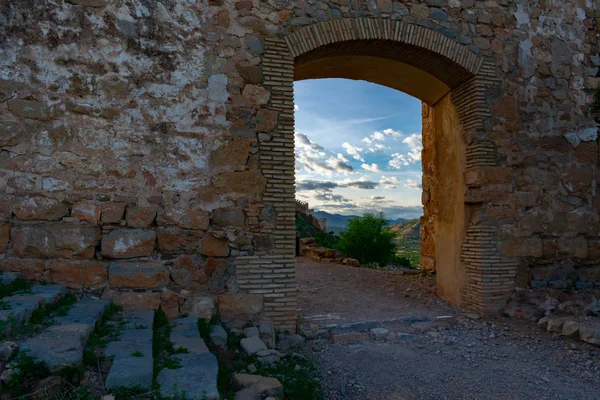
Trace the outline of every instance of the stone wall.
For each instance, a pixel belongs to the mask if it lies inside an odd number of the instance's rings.
[[[163,0],[24,0],[0,3],[0,268],[21,271],[29,278],[68,283],[70,287],[94,290],[132,308],[166,308],[170,314],[206,312],[216,300],[226,320],[272,319],[283,329],[295,329],[293,103],[294,66],[318,61],[327,55],[317,51],[337,41],[337,54],[388,58],[418,79],[431,79],[433,89],[421,96],[430,105],[450,92],[459,117],[465,149],[463,226],[456,227],[466,236],[457,270],[465,271],[461,302],[483,311],[504,298],[514,284],[600,286],[600,209],[597,128],[586,108],[588,97],[583,88],[597,86],[599,5],[593,0],[428,0],[424,1],[356,0]],[[408,84],[396,76],[385,83],[418,96]],[[409,59],[394,59],[399,44]],[[371,80],[385,80],[381,69]],[[426,216],[435,216],[438,210],[426,208]],[[439,170],[437,179],[451,179]],[[356,45],[344,47],[342,38]]]

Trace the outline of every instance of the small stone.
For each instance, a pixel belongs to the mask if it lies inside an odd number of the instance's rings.
[[[256,327],[249,327],[244,329],[244,333],[248,338],[253,337],[259,337],[260,339],[260,333],[258,328]]]
[[[369,331],[371,332],[371,336],[376,340],[385,338],[389,333],[389,330],[384,328],[373,328]]]
[[[19,348],[19,347],[18,343],[9,341],[5,341],[0,344],[0,360],[4,362],[5,363],[12,359],[14,355],[15,355]]]
[[[335,343],[352,343],[354,342],[368,340],[369,338],[369,334],[365,332],[361,332],[357,333],[350,333],[336,334],[332,335],[332,341]]]
[[[252,373],[255,373],[257,371],[257,367],[253,364],[249,364],[251,365],[248,365],[247,370]]]
[[[262,398],[269,396],[274,396],[277,398],[282,398],[283,394],[283,386],[276,378],[264,377],[258,375],[242,374],[233,374],[232,380],[233,386],[239,389],[250,389],[259,393]]]
[[[600,345],[600,327],[582,326],[579,328],[580,338],[583,341],[591,344]]]
[[[549,319],[548,320],[547,326],[546,328],[548,332],[562,332],[563,325],[566,321],[562,318],[551,318]]]
[[[248,355],[253,355],[263,350],[268,350],[267,346],[262,341],[257,335],[253,337],[245,338],[240,341],[240,345],[243,351]]]
[[[250,389],[244,389],[240,391],[236,393],[235,392],[234,400],[261,400],[261,396],[260,395],[257,391]]]
[[[211,326],[210,334],[209,334],[212,341],[214,345],[219,346],[224,346],[227,344],[227,340],[228,336],[227,333],[223,327],[219,324]]]
[[[267,349],[265,350],[261,350],[255,353],[254,356],[256,356],[260,362],[265,363],[271,364],[279,362],[281,358],[281,354],[276,350],[272,349]]]
[[[266,344],[268,348],[275,348],[276,343],[276,339],[274,326],[272,322],[267,322],[265,321],[260,323],[259,327],[261,340]]]
[[[567,336],[571,336],[575,335],[579,333],[580,324],[578,322],[574,321],[565,321],[562,328],[562,335]]]

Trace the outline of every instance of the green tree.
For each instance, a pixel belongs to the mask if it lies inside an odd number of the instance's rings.
[[[358,259],[362,264],[371,263],[377,263],[381,265],[385,265],[394,257],[396,249],[396,245],[394,241],[396,234],[389,229],[387,222],[382,213],[376,214],[366,213],[361,217],[355,218],[349,221],[345,230],[340,235],[340,240],[337,246],[341,253],[347,257]]]

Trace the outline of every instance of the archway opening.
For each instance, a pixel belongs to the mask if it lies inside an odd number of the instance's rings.
[[[298,82],[315,79],[340,78],[370,82],[400,91],[419,99],[422,103],[422,196],[423,214],[421,222],[420,266],[424,269],[437,271],[438,292],[441,297],[456,304],[463,305],[463,292],[467,279],[466,271],[461,260],[461,252],[469,218],[469,210],[465,203],[465,186],[463,176],[466,166],[466,146],[461,121],[451,93],[453,89],[469,78],[469,73],[456,64],[415,47],[389,41],[373,40],[340,42],[316,48],[295,58],[294,80]],[[340,92],[340,107],[343,107],[344,97]]]

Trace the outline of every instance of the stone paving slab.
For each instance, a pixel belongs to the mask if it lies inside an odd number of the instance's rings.
[[[0,320],[3,324],[0,328],[4,336],[8,337],[16,330],[28,321],[34,311],[48,304],[55,302],[68,291],[65,285],[33,285],[30,290],[25,293],[16,293],[11,296],[4,297],[1,301],[5,310],[0,310]]]
[[[126,321],[124,327],[126,329],[133,329],[148,328],[152,329],[153,324],[154,320],[154,310],[139,310],[137,311],[126,314]]]
[[[145,390],[151,390],[153,375],[153,359],[152,348],[154,311],[137,311],[127,315],[127,321],[125,322],[124,329],[120,334],[118,340],[108,344],[105,351],[106,356],[114,356],[114,361],[107,377],[106,386],[111,388],[139,386]]]
[[[175,319],[170,322],[172,326],[170,339],[173,343],[175,349],[182,347],[186,348],[190,353],[172,355],[172,358],[180,362],[181,368],[175,369],[164,369],[159,373],[157,380],[161,388],[161,396],[168,397],[179,395],[184,392],[189,400],[218,399],[219,395],[217,387],[218,365],[217,359],[208,349],[200,335],[197,324],[197,317]]]
[[[152,357],[152,343],[137,343],[127,342],[119,340],[119,341],[110,342],[106,347],[105,351],[105,355],[108,357],[113,356],[115,360],[125,358],[136,357],[132,355],[138,352],[143,353],[143,357]]]
[[[130,388],[138,386],[145,390],[151,390],[152,386],[153,370],[153,358],[151,357],[129,357],[116,359],[113,363],[106,380],[106,386],[109,388],[113,388],[126,387]]]
[[[160,392],[162,397],[172,397],[183,392],[186,394],[186,398],[191,400],[214,399],[218,399],[219,395],[217,386],[218,366],[218,362],[215,356],[211,353],[189,353],[187,354],[178,354],[172,357],[179,361],[181,368],[175,369],[164,369],[158,374],[157,381],[161,387]]]
[[[43,299],[39,297],[25,296],[10,296],[2,299],[2,301],[6,307],[10,310],[23,309],[26,313],[26,318],[28,319],[34,311],[41,307],[43,302]]]
[[[55,323],[60,325],[71,324],[81,324],[79,323],[87,324],[93,327],[101,318],[106,308],[111,302],[107,300],[95,299],[82,299],[73,305],[69,310],[65,316],[55,318]]]
[[[176,337],[200,338],[198,327],[198,319],[195,317],[187,317],[185,318],[180,318],[172,320],[171,339]]]
[[[20,275],[16,272],[3,272],[1,273],[0,274],[0,284],[9,285],[15,281]]]
[[[57,301],[68,293],[67,287],[64,285],[48,284],[46,285],[33,285],[30,290],[34,296],[39,297],[43,297],[45,304],[53,303]]]
[[[23,342],[20,347],[21,351],[30,356],[36,359],[47,364],[51,371],[57,371],[66,367],[73,367],[78,365],[82,362],[84,347],[93,329],[89,324],[70,324],[68,325],[55,325],[48,328],[38,335]]]

